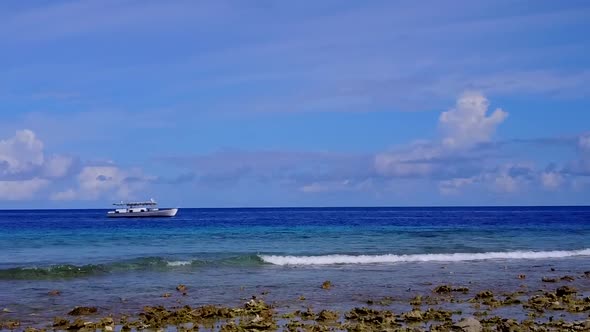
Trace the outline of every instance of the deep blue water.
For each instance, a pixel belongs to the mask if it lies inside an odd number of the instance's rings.
[[[97,303],[106,311],[131,311],[146,303],[161,303],[161,293],[172,290],[177,283],[187,284],[198,296],[181,298],[188,304],[208,303],[233,304],[250,295],[269,290],[273,300],[286,303],[304,293],[315,305],[354,305],[361,298],[399,293],[410,297],[401,290],[427,288],[429,284],[443,281],[472,284],[474,288],[493,285],[500,287],[518,286],[514,276],[520,273],[537,274],[539,280],[552,266],[557,272],[580,273],[590,269],[590,207],[488,207],[484,208],[325,208],[237,209],[181,209],[177,217],[169,219],[106,219],[104,210],[64,210],[0,211],[0,304],[22,315],[43,310],[49,305],[56,314],[75,304],[88,302]],[[317,286],[327,278],[337,285],[330,294],[316,293]],[[47,290],[62,289],[62,297],[47,297]]]

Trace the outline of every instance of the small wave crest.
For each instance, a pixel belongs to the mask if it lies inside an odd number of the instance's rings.
[[[0,269],[0,280],[36,280],[51,279],[74,278],[134,271],[150,271],[161,272],[196,269],[209,266],[253,266],[265,264],[257,255],[239,255],[237,256],[218,257],[206,260],[185,260],[157,257],[143,257],[127,260],[115,261],[107,263],[99,264],[75,265],[71,264],[59,264],[48,266],[23,266],[4,269]]]
[[[193,264],[193,261],[168,261],[167,264],[169,266],[175,267],[176,266],[184,266]]]
[[[366,264],[385,264],[409,262],[450,262],[471,261],[494,260],[535,259],[541,259],[562,258],[580,256],[590,256],[590,249],[580,249],[582,250],[560,251],[523,251],[501,252],[471,253],[429,254],[420,254],[398,255],[393,254],[375,255],[337,255],[339,254],[316,256],[290,256],[268,255],[258,255],[266,263],[277,265],[323,265]]]

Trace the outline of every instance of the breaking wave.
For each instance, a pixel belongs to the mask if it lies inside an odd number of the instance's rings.
[[[183,266],[190,265],[194,262],[192,261],[170,261],[166,263],[168,264],[166,265],[174,267],[175,266]]]
[[[475,253],[423,254],[397,255],[393,254],[371,255],[344,255],[338,254],[311,256],[299,256],[252,254],[237,255],[202,259],[186,260],[157,257],[144,257],[101,264],[76,265],[70,264],[59,264],[48,266],[25,266],[0,269],[0,280],[43,280],[76,278],[117,273],[150,271],[159,272],[192,271],[208,267],[253,267],[267,265],[285,266],[290,265],[299,266],[322,265],[369,264],[388,264],[410,262],[449,262],[495,260],[536,259],[550,259],[583,256],[590,256],[590,248],[578,250],[564,251],[522,251]]]
[[[364,264],[382,264],[408,262],[450,262],[471,261],[494,260],[536,259],[547,259],[562,258],[580,256],[590,256],[590,249],[580,249],[582,250],[560,251],[523,251],[501,252],[471,253],[429,254],[420,254],[398,255],[393,254],[375,255],[341,255],[303,256],[293,256],[261,255],[259,256],[264,262],[276,265],[309,265]]]

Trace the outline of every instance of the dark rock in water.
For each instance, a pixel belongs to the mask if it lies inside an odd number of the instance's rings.
[[[96,307],[75,307],[75,308],[68,313],[68,314],[73,316],[88,315],[96,313],[98,311]]]
[[[450,293],[452,290],[452,288],[450,286],[446,285],[441,285],[434,288],[433,292],[440,294]]]
[[[464,332],[478,332],[482,331],[482,326],[480,322],[476,319],[472,317],[467,317],[469,318],[464,318],[454,325],[453,326],[454,330],[458,330]]]
[[[456,287],[451,289],[453,290],[451,291],[456,292],[461,292],[465,294],[469,292],[469,288],[465,287]]]
[[[27,327],[24,331],[25,332],[44,332],[47,330],[43,329],[39,329],[31,327]]]
[[[493,292],[492,292],[488,290],[480,292],[475,296],[475,299],[485,299],[492,298],[493,296]]]
[[[78,318],[72,323],[71,324],[68,328],[68,330],[79,330],[85,327],[86,325],[84,321]]]
[[[560,280],[566,281],[570,281],[570,282],[575,280],[575,277],[567,275],[560,278]]]
[[[183,292],[186,292],[187,288],[187,287],[183,284],[179,284],[176,288],[177,291],[185,293]]]
[[[557,270],[555,268],[551,268],[551,269],[549,270],[553,272]]]
[[[61,292],[58,290],[52,290],[48,292],[48,295],[53,296],[57,296],[61,295]]]
[[[542,280],[542,282],[553,283],[557,282],[557,279],[555,278],[543,277]]]
[[[62,317],[55,317],[54,320],[53,327],[62,327],[69,326],[69,320],[66,319]]]
[[[240,332],[241,330],[241,328],[237,326],[235,322],[232,321],[222,326],[221,325],[220,332]]]
[[[522,330],[517,321],[513,319],[501,319],[503,320],[496,325],[498,331],[505,331],[510,332],[514,331],[514,332],[518,331],[522,331]]]
[[[424,319],[422,311],[418,309],[414,309],[409,312],[402,314],[403,319],[408,322],[418,322],[423,320]]]
[[[101,319],[97,325],[99,326],[97,327],[102,327],[113,326],[115,323],[112,317],[105,317]]]
[[[513,295],[510,295],[506,297],[504,301],[502,301],[502,305],[509,305],[520,304],[521,302],[520,300]]]
[[[349,321],[346,325],[345,329],[352,331],[371,331],[378,327],[380,330],[384,330],[388,327],[393,327],[398,325],[395,321],[395,315],[391,311],[385,310],[381,311],[368,308],[355,308],[345,314],[345,318]]]
[[[317,320],[320,321],[334,321],[338,319],[339,318],[339,314],[336,312],[328,310],[322,310],[318,315]]]
[[[556,289],[556,295],[559,297],[561,297],[577,293],[577,291],[574,287],[566,286],[562,286]]]
[[[422,296],[420,295],[418,295],[414,297],[410,302],[411,305],[418,306],[422,305]]]
[[[260,314],[265,312],[270,311],[271,308],[262,300],[257,301],[254,298],[244,304],[244,308],[248,314]]]
[[[239,327],[248,331],[263,330],[276,330],[276,324],[272,317],[262,317],[256,314],[256,317],[248,321],[241,320]]]
[[[322,289],[330,289],[332,287],[332,283],[329,281],[324,281],[322,284]]]
[[[6,320],[8,321],[0,322],[0,330],[8,329],[9,330],[14,330],[20,327],[20,321],[16,320]]]
[[[316,318],[316,316],[312,309],[309,307],[305,310],[307,311],[296,311],[296,315],[300,316],[303,320],[312,320]]]
[[[380,300],[377,304],[383,306],[387,306],[392,304],[393,302],[393,298],[391,297],[384,297],[384,298]]]
[[[451,311],[449,311],[441,309],[437,309],[429,308],[429,309],[424,312],[423,311],[423,316],[424,320],[429,321],[433,320],[438,321],[450,321],[453,314]]]

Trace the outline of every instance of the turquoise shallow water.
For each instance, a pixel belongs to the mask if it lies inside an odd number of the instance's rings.
[[[512,208],[364,208],[308,209],[182,209],[175,219],[106,219],[104,210],[0,211],[0,305],[10,309],[11,315],[32,320],[37,319],[31,313],[49,317],[63,313],[75,305],[94,304],[104,312],[134,312],[146,304],[186,303],[194,305],[210,303],[236,305],[252,295],[266,294],[269,299],[285,306],[298,306],[297,297],[303,295],[308,299],[306,304],[346,308],[364,303],[366,299],[387,296],[409,298],[421,292],[428,292],[435,283],[469,284],[472,289],[521,287],[523,281],[515,279],[516,275],[526,272],[528,287],[547,287],[539,281],[544,276],[571,274],[578,275],[590,269],[590,207],[558,207]],[[172,291],[179,282],[189,286],[189,296],[164,300],[160,295]],[[331,280],[335,286],[331,292],[317,291],[324,280]],[[58,288],[63,294],[58,297],[47,296],[47,291]],[[589,285],[576,281],[583,292]]]

